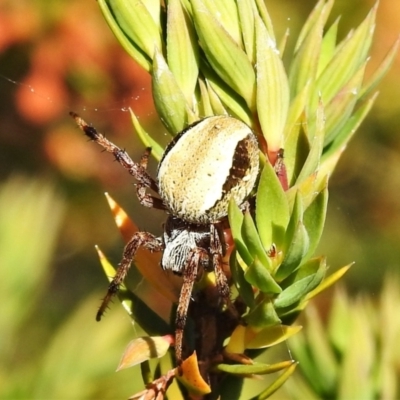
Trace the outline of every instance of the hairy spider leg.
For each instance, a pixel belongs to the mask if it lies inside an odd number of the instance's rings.
[[[102,316],[107,308],[110,301],[114,295],[116,295],[130,268],[132,262],[138,249],[142,247],[152,252],[158,252],[163,250],[163,245],[159,239],[151,233],[145,232],[135,232],[130,240],[124,248],[123,256],[116,274],[111,282],[110,282],[108,290],[96,315],[96,320],[100,321]]]
[[[140,202],[143,206],[165,210],[165,207],[161,199],[150,195],[146,193],[146,188],[149,188],[158,194],[158,186],[155,180],[150,176],[146,170],[149,156],[151,149],[147,148],[139,163],[134,162],[129,156],[126,151],[121,149],[108,140],[105,136],[100,133],[92,126],[88,124],[77,114],[73,112],[70,112],[71,117],[74,119],[80,129],[92,140],[99,144],[106,151],[112,153],[117,161],[134,177],[137,182],[136,185],[137,195]]]
[[[152,196],[146,192],[147,186],[144,184],[139,182],[135,184],[137,194],[139,201],[142,205],[150,208],[165,209],[165,208],[161,200]],[[139,165],[145,170],[147,170],[148,161],[151,153],[151,147],[147,147],[140,160]]]
[[[176,360],[179,366],[182,362],[182,355],[183,335],[187,317],[189,306],[194,284],[196,280],[199,266],[203,257],[207,257],[207,251],[204,249],[198,247],[191,250],[188,256],[186,265],[183,274],[183,283],[181,289],[176,313],[175,326],[175,350]]]
[[[194,284],[197,279],[199,265],[204,257],[208,257],[207,251],[203,248],[199,247],[191,250],[189,254],[186,266],[183,272],[183,283],[180,294],[176,316],[175,327],[176,331],[175,336],[175,349],[177,364],[180,365],[182,361],[183,334],[185,326],[192,292]],[[218,229],[212,223],[210,226],[210,254],[212,258],[212,263],[216,278],[217,289],[220,297],[227,306],[230,312],[236,317],[237,313],[230,300],[230,291],[227,279],[222,267],[222,263],[223,247]]]
[[[219,231],[215,226],[216,225],[210,224],[210,253],[212,257],[212,263],[214,271],[216,277],[216,281],[218,292],[222,299],[228,305],[230,301],[230,291],[227,279],[222,267],[222,263],[223,249]]]

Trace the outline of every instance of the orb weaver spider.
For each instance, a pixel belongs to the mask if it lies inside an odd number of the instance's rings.
[[[228,116],[215,116],[205,118],[191,125],[177,135],[167,147],[160,161],[158,168],[157,179],[153,179],[146,170],[151,149],[147,148],[139,163],[133,161],[126,152],[115,145],[75,113],[70,112],[78,126],[89,138],[114,155],[115,159],[134,177],[137,196],[142,206],[165,210],[167,216],[162,237],[158,237],[148,232],[135,232],[124,249],[122,259],[116,274],[110,284],[96,316],[99,321],[113,296],[116,295],[129,270],[138,249],[142,247],[152,252],[163,252],[161,262],[162,268],[184,276],[176,312],[175,329],[175,349],[177,364],[181,363],[183,355],[183,335],[194,284],[203,270],[215,272],[217,288],[221,301],[230,307],[230,289],[222,267],[222,259],[225,253],[225,243],[223,235],[222,221],[227,217],[229,201],[232,197],[239,206],[245,202],[255,184],[259,168],[259,153],[257,140],[251,129],[241,121]],[[154,194],[146,193],[149,188]]]

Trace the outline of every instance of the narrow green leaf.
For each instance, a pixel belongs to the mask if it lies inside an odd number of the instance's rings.
[[[285,372],[280,375],[276,380],[258,395],[250,399],[251,400],[263,400],[268,398],[280,388],[289,378],[294,372],[298,364],[297,362],[293,361],[292,360],[292,364],[287,368]]]
[[[300,183],[316,172],[318,168],[323,148],[324,134],[325,133],[324,126],[325,122],[324,109],[322,103],[320,102],[316,112],[315,130],[310,126],[311,131],[307,134],[312,137],[311,146],[310,151],[306,160],[303,166],[299,175],[296,180],[296,184]]]
[[[249,266],[244,275],[246,281],[264,293],[279,294],[282,290],[268,271],[268,270],[255,256],[254,262]]]
[[[287,190],[286,193],[288,204],[291,206],[294,202],[298,190],[301,194],[302,200],[304,208],[307,208],[314,198],[316,193],[318,193],[317,187],[317,179],[319,174],[315,173],[306,178],[303,182],[294,185]]]
[[[301,361],[302,366],[302,370],[304,369],[306,378],[309,378],[309,374],[305,371],[310,371],[314,372],[313,367],[314,364],[309,351],[308,344],[305,337],[304,331],[308,327],[304,327],[301,333],[293,336],[288,340],[288,345],[291,350],[292,354],[296,354],[296,358]],[[319,398],[315,398],[311,397],[310,400],[319,400]]]
[[[293,185],[301,170],[310,151],[310,145],[309,140],[302,126],[304,117],[304,113],[310,90],[310,86],[308,83],[291,103],[289,114],[286,124],[284,134],[284,156],[289,186]]]
[[[320,375],[320,371],[315,368],[315,364],[313,356],[310,353],[309,343],[307,341],[304,333],[297,335],[291,339],[289,345],[298,360],[301,360],[302,372],[304,369],[304,376],[309,383],[310,383],[311,387],[306,386],[306,390],[303,389],[302,391],[307,393],[305,398],[312,400],[319,400],[320,398],[317,393],[322,393],[324,390],[324,383]]]
[[[201,69],[207,82],[222,102],[226,108],[230,110],[230,115],[235,116],[250,126],[252,126],[253,122],[251,118],[251,113],[244,100],[227,85],[206,63],[201,63]]]
[[[284,246],[284,252],[288,249],[292,242],[294,236],[297,229],[298,224],[303,218],[304,208],[302,198],[300,192],[296,192],[294,203],[291,208],[291,213],[289,222],[288,226],[286,230]]]
[[[299,332],[302,328],[302,326],[289,326],[278,324],[280,325],[271,326],[258,331],[246,344],[246,349],[258,349],[275,346],[275,345],[283,342]],[[248,327],[247,330],[252,329]]]
[[[274,305],[271,299],[263,294],[259,294],[257,301],[257,305],[253,308],[250,311],[244,318],[246,323],[252,327],[259,328],[264,328],[268,326],[272,326],[282,323],[278,316],[275,310]]]
[[[231,354],[242,355],[245,351],[245,339],[247,330],[249,329],[247,325],[245,326],[244,326],[241,321],[234,329],[232,333],[224,350],[227,354]]]
[[[241,231],[244,217],[242,212],[237,204],[233,198],[231,198],[229,203],[228,210],[228,214],[229,224],[231,228],[232,234],[234,238],[242,238]]]
[[[180,0],[171,0],[168,2],[167,27],[167,58],[169,67],[184,95],[188,104],[193,107],[194,93],[197,81],[199,69],[199,52],[196,34],[193,26],[185,10],[181,4]]]
[[[353,304],[351,302],[346,292],[344,287],[341,285],[335,287],[334,294],[332,301],[332,305],[330,310],[328,323],[327,323],[329,339],[336,349],[341,353],[345,352],[347,349],[349,341],[349,337],[348,332],[350,331],[352,323],[352,317],[348,312]]]
[[[272,166],[267,161],[261,174],[256,197],[256,219],[257,229],[264,249],[269,249],[273,243],[279,248],[283,245],[284,237],[287,225],[289,221],[289,208],[286,196]]]
[[[255,37],[255,29],[253,9],[251,0],[242,0],[237,2],[240,24],[244,44],[244,48],[248,57],[248,58],[253,66],[256,62]]]
[[[153,62],[152,81],[153,96],[156,108],[159,114],[161,119],[168,129],[170,133],[174,135],[183,130],[188,125],[190,111],[184,95],[181,90],[174,76],[171,72],[162,54],[156,49]]]
[[[269,35],[273,41],[273,42],[277,42],[275,37],[271,18],[266,7],[265,2],[264,0],[256,0],[256,2],[258,13],[264,25],[267,30]]]
[[[305,301],[307,301],[314,297],[331,286],[339,280],[350,268],[354,263],[351,263],[346,266],[339,269],[339,270],[325,278],[321,283],[306,296]]]
[[[272,152],[277,151],[283,146],[283,133],[289,109],[289,90],[288,79],[281,59],[274,40],[270,36],[261,19],[256,17],[256,33],[257,81],[257,104],[258,116],[264,136],[268,144],[268,150]]]
[[[307,82],[299,92],[294,99],[291,100],[285,127],[284,131],[285,143],[285,156],[287,152],[287,148],[290,148],[290,146],[287,142],[289,136],[294,128],[296,127],[296,130],[299,131],[299,126],[301,123],[301,117],[304,112],[310,92],[310,82]]]
[[[214,90],[212,84],[207,79],[207,82],[206,80],[208,92],[208,96],[212,110],[212,114],[215,115],[228,115],[228,113],[222,102],[220,98]]]
[[[400,39],[397,39],[380,65],[374,73],[368,80],[368,81],[365,85],[360,92],[360,98],[363,98],[369,95],[376,87],[389,70],[398,54],[398,50],[400,42]]]
[[[141,0],[135,0],[134,2],[126,0],[108,0],[108,2],[111,12],[120,28],[133,43],[151,59],[153,58],[154,48],[156,48],[161,52],[163,47],[161,36],[160,26],[156,24],[148,10]]]
[[[332,8],[334,1],[330,0],[325,4],[325,0],[319,0],[313,9],[303,27],[298,37],[295,48],[296,53],[300,48],[303,43],[312,30],[321,18],[321,15],[325,15],[325,20],[327,19]]]
[[[209,92],[209,88],[205,81],[203,79],[199,78],[198,82],[199,84],[200,92],[199,111],[199,115],[205,116],[210,116],[214,115],[213,110],[211,104]]]
[[[320,258],[316,259],[312,259],[304,264],[292,275],[282,283],[282,287],[286,287],[277,297],[274,301],[275,308],[284,308],[295,304],[302,299],[321,282],[324,276],[326,269],[325,258]]]
[[[98,0],[99,5],[105,19],[114,34],[119,42],[125,50],[141,67],[147,71],[150,71],[152,66],[152,57],[149,57],[139,46],[139,45],[129,39],[119,25],[114,16],[114,15],[109,7],[107,0]]]
[[[233,237],[235,242],[236,248],[240,256],[247,265],[251,265],[253,261],[254,257],[250,253],[246,246],[242,237],[242,226],[244,217],[242,212],[237,205],[233,198],[231,198],[228,208],[228,217]]]
[[[299,221],[296,229],[293,236],[292,241],[290,245],[285,254],[284,260],[277,271],[275,275],[275,280],[279,281],[283,280],[297,269],[303,260],[306,253],[307,253],[309,246],[309,237],[306,229],[302,221]]]
[[[271,364],[255,363],[251,365],[237,364],[217,364],[215,368],[216,371],[223,372],[230,374],[239,375],[262,375],[274,373],[284,369],[288,368],[288,366],[292,365],[292,361],[286,361],[279,363],[275,364]]]
[[[371,109],[377,97],[378,93],[375,93],[375,95],[363,104],[352,116],[337,135],[333,142],[325,149],[323,154],[321,158],[321,162],[320,173],[327,175],[327,173],[331,174],[333,170],[333,167],[328,168],[327,170],[326,165],[332,164],[330,162],[331,158],[337,159],[337,153],[344,149],[347,144],[353,136],[356,131]]]
[[[290,30],[291,29],[287,28],[284,34],[278,43],[279,43],[278,48],[279,53],[281,56],[281,58],[283,58],[286,47],[290,34]]]
[[[324,12],[325,8],[324,6],[319,14],[317,19],[313,21],[313,25],[310,29],[296,52],[294,59],[291,64],[289,77],[291,96],[294,97],[303,90],[304,87],[308,84],[313,84],[316,79],[320,60],[324,25],[326,20],[326,16]]]
[[[230,270],[232,275],[232,279],[238,291],[240,296],[247,306],[254,307],[254,293],[253,289],[251,285],[245,278],[243,268],[239,264],[237,258],[237,254],[235,249],[230,258]]]
[[[286,308],[290,306],[296,305],[300,300],[302,300],[311,289],[309,290],[310,285],[313,280],[313,276],[311,275],[296,282],[283,291],[275,300],[274,304],[276,309]]]
[[[305,333],[310,344],[309,349],[314,362],[314,369],[318,371],[319,378],[321,382],[324,382],[324,388],[330,391],[334,391],[337,389],[338,375],[341,371],[341,367],[337,359],[333,349],[326,334],[326,330],[316,308],[310,305],[307,308],[305,312],[307,324],[307,330],[303,333]]]
[[[205,53],[208,61],[214,70],[224,82],[245,99],[248,106],[251,110],[255,108],[255,75],[253,67],[244,52],[235,42],[216,19],[210,13],[205,6],[202,0],[193,0],[192,3],[193,16],[197,33],[199,37],[201,46]]]
[[[289,184],[289,188],[293,186],[297,177],[300,172],[301,168],[305,161],[309,152],[310,148],[309,142],[299,122],[299,125],[293,125],[292,129],[286,138],[284,146],[284,160],[286,169],[287,179]]]
[[[304,214],[304,218],[303,222],[308,233],[309,241],[309,246],[307,254],[304,258],[307,259],[312,256],[318,245],[322,234],[325,222],[327,208],[328,198],[328,189],[326,186],[314,199],[310,205],[306,210]]]
[[[161,29],[161,23],[160,25],[161,17],[161,4],[159,0],[142,0],[143,3],[146,8],[153,19],[157,26]]]
[[[366,63],[358,70],[354,75],[346,84],[326,106],[325,109],[326,120],[325,129],[325,135],[324,146],[326,146],[334,140],[337,135],[348,121],[353,111],[359,96],[359,92],[363,81]]]
[[[327,269],[326,261],[326,257],[317,257],[310,260],[301,265],[301,267],[285,281],[282,285],[289,285],[311,275],[315,276],[314,277],[313,288],[321,282]]]
[[[243,240],[247,248],[251,253],[253,258],[258,260],[269,272],[272,268],[271,262],[264,249],[257,231],[256,227],[252,218],[249,212],[244,213],[244,217],[241,231]]]
[[[183,0],[181,1],[182,5],[192,20],[193,17],[192,8],[190,1],[191,0]]]
[[[222,26],[235,42],[239,47],[243,48],[242,40],[242,36],[239,23],[239,17],[237,7],[237,1],[233,0],[220,0],[216,1],[212,0],[202,0],[207,9],[213,16]]]
[[[320,95],[324,104],[327,104],[354,74],[367,59],[372,40],[373,33],[375,25],[375,20],[377,5],[375,5],[366,18],[354,32],[354,34],[349,36],[339,45],[335,54],[325,69],[319,77],[316,83],[316,88],[314,97],[311,101],[311,110],[314,108],[318,101]]]
[[[340,17],[335,20],[335,21],[331,26],[324,36],[322,42],[321,49],[321,53],[319,61],[318,68],[317,77],[322,72],[331,60],[334,54],[336,46],[338,28]]]
[[[373,329],[366,329],[371,323],[371,317],[369,314],[365,303],[359,307],[357,303],[348,310],[352,314],[351,327],[348,333],[349,337],[349,345],[343,354],[343,359],[340,368],[340,374],[341,378],[339,387],[335,387],[338,391],[338,396],[343,399],[347,398],[360,399],[372,398],[376,390],[376,385],[374,381],[371,377],[376,369],[376,357],[377,346],[375,333]],[[357,379],[358,385],[354,383],[354,371],[357,371]],[[362,371],[356,368],[362,363],[363,367]]]
[[[289,207],[292,211],[291,212],[289,223],[286,230],[284,245],[282,251],[283,249],[284,260],[287,256],[287,253],[289,249],[293,242],[293,239],[298,229],[298,225],[301,220],[302,222],[304,209],[303,200],[301,196],[300,191],[297,191],[295,195],[294,202],[289,202]],[[278,280],[282,280],[282,278],[277,278]]]
[[[160,161],[164,151],[164,149],[144,130],[135,114],[133,113],[132,109],[129,108],[129,110],[132,122],[137,133],[143,144],[147,147],[151,147],[151,155],[158,161]]]

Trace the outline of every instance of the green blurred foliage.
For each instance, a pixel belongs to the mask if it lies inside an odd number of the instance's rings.
[[[292,399],[316,398],[333,399],[370,399],[374,398],[397,399],[400,394],[400,357],[398,343],[400,336],[400,320],[396,309],[400,299],[399,293],[400,283],[398,274],[389,273],[386,277],[379,298],[362,295],[351,297],[341,288],[336,288],[332,300],[332,306],[327,315],[320,315],[314,305],[307,307],[299,322],[305,325],[304,330],[290,339],[289,344],[295,358],[299,360],[301,373],[288,382],[283,391]]]
[[[104,398],[127,397],[135,387],[126,373],[110,374],[110,369],[115,369],[118,362],[115,355],[122,352],[121,343],[127,342],[132,335],[141,333],[130,328],[129,322],[120,324],[121,320],[128,319],[122,311],[113,313],[100,331],[93,317],[93,312],[98,304],[99,293],[88,295],[66,314],[57,303],[54,294],[55,286],[51,281],[56,271],[54,262],[61,223],[65,216],[66,204],[59,192],[49,180],[12,176],[0,186],[0,272],[4,280],[0,294],[0,399],[41,399]],[[73,286],[72,281],[63,283],[69,286],[73,296]],[[54,323],[54,313],[61,313],[58,317],[58,323]],[[137,389],[142,383],[137,380]],[[114,329],[118,323],[119,329]]]
[[[137,335],[121,307],[115,306],[99,326],[94,319],[98,301],[107,284],[93,248],[96,242],[117,263],[123,245],[115,228],[102,192],[110,191],[144,229],[157,233],[161,230],[162,214],[138,208],[131,180],[112,160],[87,143],[68,116],[70,110],[77,111],[111,136],[136,159],[143,150],[138,139],[134,138],[127,107],[131,106],[149,131],[159,131],[162,141],[166,131],[156,119],[152,102],[149,77],[136,66],[112,36],[95,2],[50,0],[44,1],[3,0],[0,4],[0,208],[0,266],[3,277],[0,319],[0,398],[124,398],[142,386],[134,369],[113,374],[126,342]],[[398,197],[400,186],[399,62],[399,56],[392,70],[380,86],[380,95],[372,111],[347,149],[330,183],[330,197],[327,222],[318,254],[325,254],[331,265],[338,266],[357,261],[346,279],[351,292],[368,290],[377,294],[386,270],[399,270],[400,203]],[[381,0],[378,12],[377,27],[372,56],[367,71],[372,72],[398,36],[400,23],[400,4],[391,0]],[[299,28],[314,5],[314,1],[270,0],[267,5],[279,37],[290,27],[289,47],[294,45]],[[339,35],[359,24],[373,4],[370,0],[337,1],[331,14],[331,24],[336,16],[342,15]],[[14,177],[21,172],[26,178]]]

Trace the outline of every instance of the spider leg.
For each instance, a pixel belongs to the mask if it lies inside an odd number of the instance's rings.
[[[217,227],[211,223],[210,228],[210,253],[212,258],[212,262],[216,278],[216,282],[219,294],[222,300],[226,305],[228,309],[236,318],[237,312],[232,303],[230,297],[230,290],[228,282],[222,266],[223,247],[220,234],[224,234],[219,232]]]
[[[146,207],[159,209],[161,210],[165,210],[165,207],[161,199],[153,196],[147,193],[146,190],[147,189],[145,185],[139,183],[135,184],[137,196],[138,197],[140,204]]]
[[[147,193],[146,192],[147,187],[141,183],[137,183],[136,186],[137,197],[142,205],[150,208],[165,209],[165,207],[161,199],[155,197]],[[141,158],[139,163],[141,167],[147,170],[148,161],[151,151],[151,147],[147,147]]]
[[[77,114],[71,111],[70,114],[74,119],[80,129],[92,140],[102,146],[105,151],[112,153],[117,161],[134,177],[137,182],[137,192],[139,200],[141,204],[148,207],[152,207],[160,209],[166,209],[161,200],[145,193],[145,189],[149,188],[158,194],[158,186],[155,180],[150,176],[146,170],[149,156],[151,149],[147,148],[139,163],[134,162],[129,156],[126,151],[121,149],[108,140],[104,135],[100,133],[92,126],[88,124]]]
[[[96,315],[96,320],[100,321],[102,316],[107,308],[108,305],[113,296],[116,295],[129,270],[138,248],[143,247],[153,252],[162,251],[163,247],[162,243],[153,235],[147,232],[135,232],[130,240],[124,248],[123,256],[116,274],[111,282],[110,282],[108,290]]]
[[[190,251],[185,268],[183,272],[183,282],[180,293],[178,305],[176,313],[175,328],[176,329],[175,336],[175,350],[177,365],[180,365],[182,361],[182,353],[183,335],[187,317],[188,310],[193,288],[195,282],[197,277],[198,269],[201,259],[207,255],[204,249],[200,248],[195,248]]]

